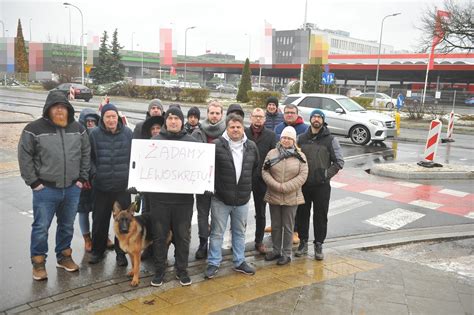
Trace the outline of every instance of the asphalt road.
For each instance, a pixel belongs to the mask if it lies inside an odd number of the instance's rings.
[[[340,139],[346,162],[345,168],[332,181],[332,194],[329,221],[328,239],[371,233],[381,233],[387,231],[472,223],[474,219],[474,188],[470,180],[430,180],[405,182],[393,179],[376,177],[367,172],[374,165],[379,163],[414,162],[421,160],[424,144],[420,141],[387,141],[385,147],[377,146],[355,146],[346,139]],[[100,266],[92,266],[86,263],[90,255],[84,253],[82,237],[77,222],[72,245],[74,258],[81,264],[81,272],[71,276],[60,270],[56,270],[53,251],[54,245],[55,221],[50,228],[50,258],[47,264],[49,278],[47,282],[38,283],[31,279],[31,264],[29,260],[29,241],[32,219],[31,192],[18,175],[13,173],[0,178],[0,203],[1,207],[0,234],[0,262],[1,278],[7,285],[0,288],[0,310],[57,293],[87,284],[123,276],[126,268],[115,267],[115,255],[111,252]],[[41,113],[44,101],[43,94],[17,92],[7,92],[0,89],[0,110],[21,108],[35,116]],[[438,148],[438,160],[445,163],[473,165],[471,137],[466,137],[456,142]],[[255,228],[253,206],[251,206],[248,222],[247,234],[248,250],[252,249]],[[194,253],[198,246],[196,214],[193,218],[190,260],[194,261]],[[143,107],[143,103],[127,102],[120,100],[120,104],[129,105],[127,111],[132,119],[137,115],[136,119],[143,115],[135,112],[134,107]],[[146,261],[142,266],[143,272],[153,272],[153,265]],[[230,246],[230,239],[227,234],[224,246],[227,250]],[[76,104],[96,106],[82,102],[73,102]],[[173,261],[172,249],[168,258]],[[267,211],[267,222],[269,226],[269,215]]]

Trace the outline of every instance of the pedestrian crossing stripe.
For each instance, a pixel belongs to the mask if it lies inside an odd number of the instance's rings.
[[[401,208],[398,208],[374,217],[366,220],[363,222],[388,230],[396,230],[425,216],[425,215],[417,212],[406,210]]]
[[[455,190],[447,189],[443,189],[438,192],[439,193],[455,196],[458,197],[464,197],[470,194],[465,192]]]
[[[361,192],[361,193],[364,194],[371,196],[382,198],[385,198],[392,195],[391,193],[383,192],[384,191],[372,190],[366,190]]]
[[[444,206],[441,204],[419,199],[421,200],[415,200],[409,203],[409,204],[422,207],[427,208],[434,210],[438,209],[439,207]]]

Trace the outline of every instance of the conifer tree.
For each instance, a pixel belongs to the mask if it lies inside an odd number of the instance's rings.
[[[112,42],[110,47],[111,51],[111,56],[110,69],[109,71],[111,82],[114,82],[123,80],[125,72],[124,66],[121,62],[121,59],[120,50],[124,47],[119,44],[118,39],[118,32],[116,28],[115,30],[112,37]]]
[[[95,66],[91,72],[91,75],[94,79],[94,84],[100,84],[107,83],[112,81],[110,77],[110,70],[111,58],[108,43],[107,45],[108,39],[107,31],[104,31],[103,35],[101,39],[101,42],[99,50],[99,55],[98,62]]]
[[[240,102],[248,102],[249,100],[247,93],[247,92],[251,90],[251,76],[249,60],[248,57],[245,62],[239,87],[236,99]]]
[[[18,19],[17,34],[15,44],[15,72],[20,73],[27,73],[29,72],[29,68],[28,55],[27,55],[25,43],[22,31],[22,27],[20,19]]]

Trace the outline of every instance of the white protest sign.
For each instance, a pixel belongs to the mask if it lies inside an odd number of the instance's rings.
[[[135,188],[140,192],[158,192],[202,194],[206,191],[214,191],[215,144],[179,141],[133,139],[132,143],[128,185]]]

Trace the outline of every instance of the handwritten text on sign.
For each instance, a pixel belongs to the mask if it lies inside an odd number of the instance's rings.
[[[214,191],[214,177],[215,145],[201,143],[178,141],[154,140],[147,140],[133,139],[132,143],[131,158],[129,176],[129,187],[136,187],[138,191],[145,192],[160,192],[202,194],[205,190]]]

